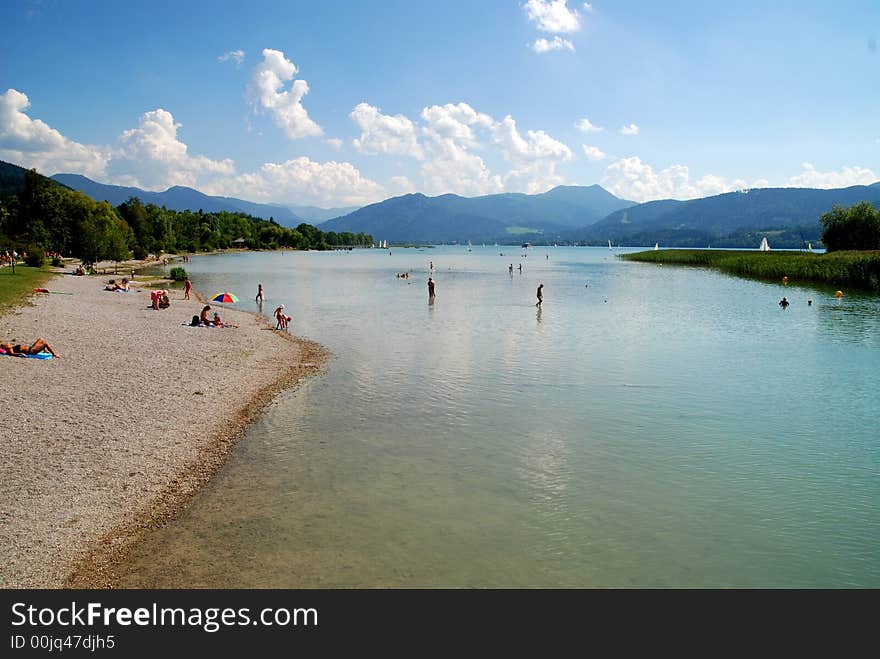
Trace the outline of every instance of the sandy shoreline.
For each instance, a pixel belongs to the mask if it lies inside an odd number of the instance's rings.
[[[171,308],[153,312],[147,291],[115,293],[102,290],[108,278],[59,275],[46,284],[53,294],[32,298],[33,306],[18,307],[0,317],[0,338],[28,342],[41,335],[53,345],[61,359],[45,360],[0,357],[0,398],[7,409],[0,438],[0,588],[109,587],[115,582],[114,566],[144,531],[172,517],[219,468],[245,428],[280,390],[319,370],[327,352],[316,343],[269,330],[265,318],[228,308],[220,310],[224,320],[240,325],[238,329],[195,328],[181,325],[200,312],[202,302],[182,300],[182,291],[173,291]]]

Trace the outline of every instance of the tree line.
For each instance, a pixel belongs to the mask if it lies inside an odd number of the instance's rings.
[[[252,249],[276,249],[280,248],[325,250],[337,247],[361,247],[373,245],[372,236],[362,233],[322,231],[304,222],[295,228],[282,227],[271,218],[266,220],[238,212],[177,211],[142,202],[134,196],[115,208],[106,201],[99,202],[80,192],[71,190],[31,170],[26,172],[22,190],[0,197],[0,249],[35,250],[50,251],[92,262],[103,260],[122,261],[131,258],[143,259],[149,254],[207,251],[242,246]]]

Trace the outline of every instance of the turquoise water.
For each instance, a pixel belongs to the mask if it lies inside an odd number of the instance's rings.
[[[324,374],[281,396],[248,432],[221,471],[178,519],[153,534],[130,561],[123,585],[154,587],[880,587],[880,298],[849,293],[839,302],[830,291],[739,279],[711,271],[624,262],[600,248],[514,248],[446,248],[238,254],[193,258],[186,267],[202,292],[234,290],[249,309],[259,281],[267,291],[266,314],[283,301],[294,318],[290,331],[319,341],[333,352]],[[429,305],[426,284],[429,260],[435,264],[436,301]],[[545,283],[543,308],[534,306],[537,283]],[[776,304],[784,294],[792,303],[785,312]]]

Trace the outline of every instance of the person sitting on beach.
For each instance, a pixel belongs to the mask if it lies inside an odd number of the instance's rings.
[[[83,276],[86,274],[83,265],[79,265],[76,269],[74,274],[79,276]]]
[[[208,313],[211,309],[210,305],[205,305],[202,310],[199,319],[200,323],[207,326],[211,326],[213,324],[212,320],[208,317]]]
[[[30,345],[17,344],[13,345],[7,342],[0,343],[0,349],[4,350],[9,355],[21,357],[26,357],[29,355],[36,355],[44,351],[49,352],[53,357],[60,358],[60,355],[56,353],[50,344],[41,337],[39,337]]]
[[[233,324],[227,323],[221,320],[219,313],[215,312],[213,316],[213,324],[215,327],[230,328],[237,328],[238,326]]]

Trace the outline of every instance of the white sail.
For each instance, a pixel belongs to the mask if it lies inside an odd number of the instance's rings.
[[[763,238],[759,248],[761,252],[767,252],[771,250],[771,249],[767,240],[766,236]]]
[[[610,250],[614,249],[613,248],[611,240],[609,239],[608,243],[609,249]]]
[[[659,243],[655,243],[655,245],[654,250],[657,251],[659,250]]]

